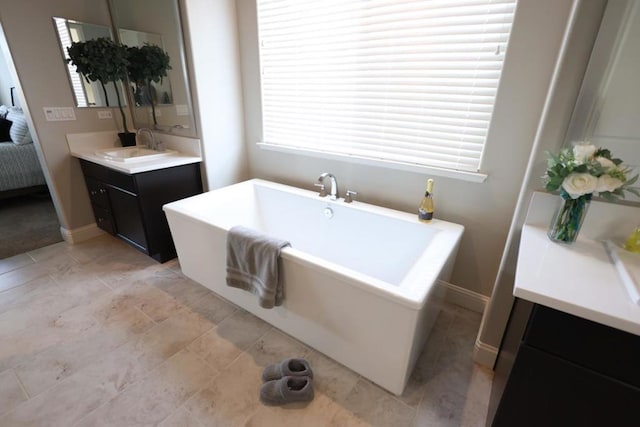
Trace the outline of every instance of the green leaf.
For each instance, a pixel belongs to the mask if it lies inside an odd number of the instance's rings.
[[[626,188],[625,190],[633,194],[638,197],[640,197],[640,193],[637,189],[633,188]]]
[[[604,199],[611,202],[616,200],[616,199],[611,193],[607,192],[602,192],[598,194],[600,195],[599,196]]]
[[[161,82],[163,77],[167,77],[167,71],[171,69],[169,55],[163,49],[156,45],[151,45],[147,43],[141,47],[127,47],[127,58],[129,63],[127,72],[131,82],[146,84],[150,81],[157,82]]]
[[[608,159],[611,160],[611,153],[609,149],[606,149],[600,148],[594,153],[594,157],[603,157]]]
[[[126,79],[128,62],[126,55],[127,47],[117,44],[109,38],[102,37],[81,42],[74,42],[67,49],[69,56],[68,62],[76,67],[76,71],[84,76],[86,80],[95,81],[99,81],[104,85]],[[128,132],[126,121],[126,117],[123,110],[120,94],[116,87],[116,94],[125,132]]]
[[[640,175],[635,175],[635,176],[631,178],[624,183],[624,186],[628,186],[632,185],[638,180],[639,176]]]

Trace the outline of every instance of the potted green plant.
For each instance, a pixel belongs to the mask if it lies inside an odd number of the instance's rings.
[[[105,86],[109,83],[113,83],[123,124],[123,132],[118,134],[123,146],[131,146],[136,144],[135,133],[129,132],[120,94],[116,82],[126,80],[128,63],[127,56],[127,47],[118,44],[108,38],[103,37],[79,42],[74,42],[67,49],[69,57],[67,61],[76,67],[76,71],[84,76],[88,82],[97,81],[101,84],[106,98],[106,91]]]
[[[156,45],[151,45],[146,43],[140,47],[129,47],[127,50],[128,68],[127,66],[129,81],[136,85],[136,93],[133,98],[142,105],[147,104],[151,105],[154,126],[157,125],[157,120],[155,106],[157,100],[151,82],[162,83],[163,77],[167,77],[167,71],[171,69],[169,56],[163,49]]]

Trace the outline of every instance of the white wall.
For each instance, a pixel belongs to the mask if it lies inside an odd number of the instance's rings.
[[[481,294],[489,295],[492,289],[529,154],[564,30],[571,0],[520,0],[507,54],[482,168],[489,176],[486,182],[478,184],[452,179],[435,177],[436,217],[462,224],[466,227],[452,278],[454,284]],[[341,190],[351,189],[357,191],[359,200],[411,212],[415,212],[424,191],[427,175],[261,150],[254,144],[261,139],[261,117],[255,0],[237,0],[244,95],[245,127],[250,176],[311,188],[321,172],[332,172],[337,176]]]
[[[575,24],[570,30],[565,51],[558,72],[555,90],[549,93],[548,110],[540,122],[537,145],[531,154],[530,165],[531,169],[522,186],[521,202],[514,214],[511,230],[489,306],[484,316],[479,336],[479,343],[495,348],[499,348],[514,300],[513,290],[521,228],[534,190],[539,190],[543,187],[541,179],[546,169],[547,151],[555,152],[563,145],[573,110],[601,20],[606,0],[585,0],[578,2],[579,6],[576,10]],[[565,10],[562,19],[567,20],[569,10]]]
[[[88,108],[75,109],[77,121],[47,122],[44,116],[43,107],[58,106],[74,107],[75,103],[60,50],[52,19],[56,16],[102,25],[110,25],[106,1],[82,0],[16,1],[12,0],[0,0],[0,19],[19,78],[35,127],[32,131],[45,163],[49,187],[57,203],[59,217],[62,227],[73,229],[95,222],[78,161],[70,157],[65,135],[69,133],[75,133],[118,129],[120,125],[112,120],[98,120],[96,110]],[[120,116],[114,111],[113,117]]]
[[[205,184],[208,189],[214,189],[241,181],[247,178],[246,153],[243,123],[242,88],[240,78],[240,68],[236,19],[236,2],[232,0],[192,0],[184,2],[186,35],[186,40],[190,48],[190,64],[192,71],[192,82],[198,122],[204,153]]]

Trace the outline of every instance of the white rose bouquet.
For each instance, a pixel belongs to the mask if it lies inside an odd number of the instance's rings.
[[[628,191],[640,197],[639,193],[634,189],[629,187],[639,179],[637,175],[628,180],[629,169],[622,166],[622,160],[613,158],[609,150],[586,144],[579,144],[563,150],[557,155],[549,154],[548,167],[545,177],[545,188],[551,192],[560,189],[563,199],[576,199],[582,196],[596,193],[600,197],[610,200],[620,197],[624,198],[624,191]]]
[[[607,200],[614,200],[618,197],[624,198],[626,190],[640,197],[638,191],[630,186],[638,180],[638,175],[628,179],[630,168],[622,166],[622,159],[612,158],[611,151],[588,144],[579,144],[571,148],[564,149],[557,155],[549,153],[548,167],[545,176],[545,188],[550,191],[560,190],[560,195],[565,201],[551,225],[548,236],[553,240],[567,242],[575,241],[589,202],[594,194]]]

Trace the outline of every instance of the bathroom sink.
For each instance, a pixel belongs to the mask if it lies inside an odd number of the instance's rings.
[[[95,151],[95,154],[108,160],[128,163],[131,162],[152,160],[152,159],[169,156],[178,152],[174,150],[167,150],[159,151],[144,147],[135,146],[135,147],[112,148]]]

